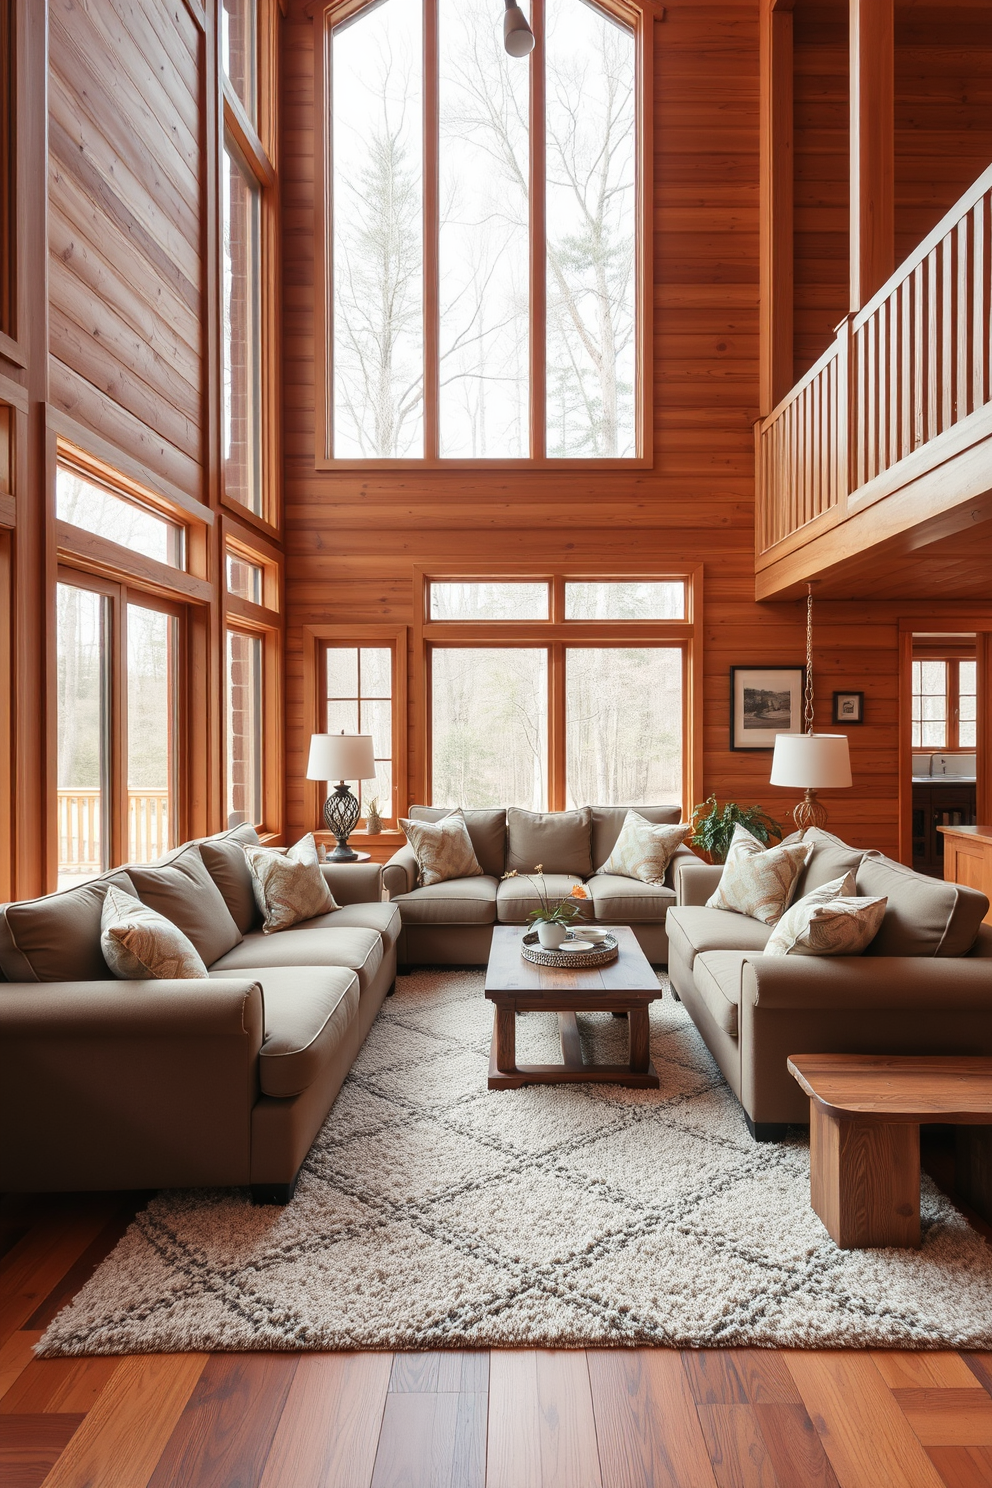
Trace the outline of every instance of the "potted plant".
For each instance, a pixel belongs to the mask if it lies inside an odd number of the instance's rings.
[[[366,804],[366,835],[376,835],[382,832],[382,823],[379,806],[379,796],[370,799]]]
[[[741,825],[764,845],[768,845],[772,837],[780,840],[784,834],[781,825],[775,821],[758,805],[744,807],[729,801],[720,809],[715,795],[711,795],[705,802],[695,807],[693,812],[691,844],[708,853],[711,863],[725,863],[736,825]]]
[[[529,911],[527,919],[536,929],[541,946],[546,949],[558,949],[565,940],[567,931],[574,921],[582,915],[582,903],[590,900],[588,890],[581,884],[574,885],[569,894],[556,898],[548,894],[543,872],[543,865],[536,865],[535,876],[523,874],[534,887],[539,900],[539,908]],[[515,869],[502,875],[506,879],[520,876]]]

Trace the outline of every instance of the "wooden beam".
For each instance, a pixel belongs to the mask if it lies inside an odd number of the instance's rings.
[[[794,297],[793,240],[794,153],[793,148],[793,27],[792,0],[761,0],[760,32],[760,404],[763,417],[773,409],[793,384],[793,301]]]
[[[894,191],[895,154],[894,135],[894,0],[850,0],[850,310],[858,311],[886,281],[895,269]]]

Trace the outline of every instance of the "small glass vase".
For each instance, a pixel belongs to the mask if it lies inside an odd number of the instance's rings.
[[[542,948],[552,950],[559,949],[566,938],[567,931],[565,925],[556,921],[541,920],[537,922],[536,926],[539,942]]]

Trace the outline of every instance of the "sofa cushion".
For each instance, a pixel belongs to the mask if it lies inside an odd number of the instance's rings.
[[[663,884],[670,861],[693,829],[690,823],[666,824],[653,824],[633,810],[629,810],[616,843],[607,860],[596,870],[597,874],[617,875],[649,884]]]
[[[101,947],[108,966],[116,978],[127,980],[172,979],[202,979],[208,977],[207,969],[192,943],[176,926],[132,895],[113,885],[108,885],[101,916]]]
[[[500,924],[526,924],[529,912],[541,908],[541,901],[534,883],[528,877],[520,876],[503,880],[499,883],[496,899],[496,918]],[[547,873],[538,878],[545,898],[552,903],[569,896],[573,887],[581,884],[581,879],[574,875]],[[575,902],[579,909],[579,919],[593,920],[594,915],[591,898]]]
[[[670,943],[678,942],[682,960],[691,968],[697,955],[707,951],[732,950],[759,952],[763,950],[771,933],[771,927],[749,917],[735,913],[694,906],[676,906],[669,910],[666,921],[666,929]]]
[[[251,876],[256,903],[263,917],[263,933],[272,934],[331,911],[338,907],[321,869],[314,837],[312,832],[288,848],[246,847],[244,851]]]
[[[7,904],[0,914],[0,967],[6,980],[43,982],[111,980],[112,976],[101,949],[101,913],[107,888],[112,884],[133,896],[136,887],[127,872],[118,871],[60,892],[35,899]]]
[[[538,813],[512,807],[507,810],[507,870],[531,874],[540,863],[547,874],[577,875],[584,878],[593,872],[591,834],[592,812],[590,807],[564,812]]]
[[[392,902],[369,902],[345,906],[290,927],[283,933],[290,934],[309,929],[342,929],[359,928],[373,930],[380,934],[385,950],[396,944],[402,927],[400,912]]]
[[[801,839],[798,831],[786,837],[779,846],[792,845],[801,841],[812,845],[812,851],[806,866],[801,873],[795,890],[794,899],[799,900],[834,879],[845,876],[849,872],[856,872],[865,854],[865,850],[851,847],[833,834],[819,828],[814,827],[807,830]]]
[[[496,917],[497,881],[494,877],[484,876],[450,881],[421,888],[396,896],[391,902],[398,907],[404,924],[436,924],[441,925],[494,924]]]
[[[406,834],[417,861],[417,886],[426,887],[440,883],[483,875],[483,869],[476,856],[463,812],[457,808],[437,822],[427,822],[412,818],[400,818],[399,824]]]
[[[870,956],[927,956],[954,957],[967,955],[974,943],[990,903],[985,895],[967,887],[930,878],[881,855],[866,855],[857,871],[856,882],[859,895],[888,898],[888,903],[882,925],[864,954]]]
[[[591,853],[594,864],[605,864],[612,852],[629,811],[633,811],[653,824],[678,824],[681,820],[680,806],[649,806],[633,805],[627,806],[592,807],[592,842]]]
[[[365,992],[375,977],[383,960],[382,937],[377,931],[363,928],[315,929],[302,926],[293,934],[266,935],[259,931],[250,933],[241,943],[211,966],[209,971],[241,971],[263,967],[335,967],[352,970],[358,975],[361,991]]]
[[[668,908],[676,903],[674,891],[665,885],[648,883],[628,877],[600,872],[586,884],[591,896],[595,920],[603,924],[664,923]]]
[[[707,907],[740,913],[771,925],[779,919],[793,899],[798,879],[812,852],[812,845],[804,842],[767,848],[739,823],[735,828],[720,881],[707,903]]]
[[[488,809],[463,809],[463,814],[476,857],[485,875],[498,878],[502,875],[505,865],[506,843],[506,810],[501,808]],[[411,806],[408,814],[410,819],[437,822],[449,815],[454,807],[441,807]]]
[[[207,870],[197,844],[188,844],[153,865],[127,865],[138,898],[176,925],[192,942],[208,968],[221,956],[239,944],[242,937],[220,891]]]
[[[739,1013],[744,965],[750,957],[748,952],[732,950],[707,951],[697,956],[693,968],[693,980],[696,991],[719,1027],[733,1038],[739,1038]]]
[[[262,1092],[270,1097],[289,1098],[310,1087],[339,1049],[357,1012],[359,1003],[359,982],[355,973],[346,969],[325,967],[275,968],[262,966],[229,971],[211,969],[210,977],[256,977],[262,987],[264,1015],[264,1042],[258,1056],[259,1079]]]
[[[247,846],[259,846],[259,839],[254,827],[248,824],[242,824],[223,833],[199,841],[200,854],[205,866],[219,889],[240,932],[244,935],[254,928],[259,918],[248,864],[243,848]]]
[[[774,956],[853,956],[862,954],[881,926],[886,906],[885,898],[856,897],[854,873],[849,872],[845,877],[832,880],[793,904],[771,932],[764,954]]]

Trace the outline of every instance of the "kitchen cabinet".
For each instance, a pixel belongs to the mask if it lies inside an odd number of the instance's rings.
[[[974,782],[962,781],[944,783],[935,778],[925,783],[915,780],[913,786],[913,867],[918,871],[939,878],[944,878],[944,839],[939,828],[974,825],[976,821],[976,786]]]

